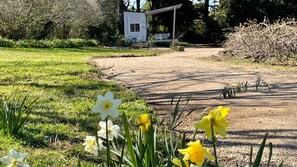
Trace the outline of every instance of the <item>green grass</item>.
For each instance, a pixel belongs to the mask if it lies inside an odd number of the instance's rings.
[[[63,49],[44,49],[22,48],[0,48],[0,95],[7,95],[17,94],[22,96],[29,95],[29,99],[33,100],[38,97],[36,108],[31,115],[22,134],[14,138],[9,138],[0,133],[0,157],[6,155],[11,148],[23,152],[28,152],[27,162],[32,166],[76,166],[78,155],[80,158],[82,166],[96,166],[98,162],[97,158],[84,151],[82,144],[86,134],[93,135],[95,126],[100,122],[99,115],[91,112],[91,108],[96,102],[96,98],[98,94],[102,94],[109,90],[115,93],[115,97],[120,98],[124,102],[120,109],[121,112],[125,112],[131,115],[138,113],[151,111],[151,108],[147,107],[144,101],[140,99],[132,92],[120,87],[114,83],[100,80],[98,76],[99,70],[92,66],[87,64],[92,57],[114,56],[121,55],[138,55],[147,56],[155,54],[153,51],[145,50],[132,50],[97,48]]]
[[[178,45],[181,46],[190,47],[188,46],[192,46],[194,45],[188,42],[178,42]]]

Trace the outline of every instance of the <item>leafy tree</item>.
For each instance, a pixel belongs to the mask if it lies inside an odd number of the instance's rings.
[[[220,0],[220,3],[218,13],[218,19],[225,22],[224,24],[228,26],[235,26],[247,21],[249,19],[255,19],[259,21],[259,22],[263,21],[264,17],[269,19],[271,21],[288,17],[295,18],[297,17],[297,0],[250,0],[246,1],[238,0]]]
[[[195,19],[197,19],[197,13],[191,0],[160,0],[158,1],[154,0],[150,0],[151,8],[151,10],[157,9],[170,6],[179,4],[183,4],[181,8],[176,11],[176,25],[177,35],[180,35],[189,30],[189,27],[193,24]],[[159,31],[170,32],[170,34],[173,30],[173,11],[169,11],[169,12],[162,13],[154,15],[152,20],[153,24],[153,32]]]
[[[16,1],[6,0],[0,0],[0,36],[11,39],[19,40],[20,39],[37,39],[60,38],[80,38],[97,37],[93,34],[100,34],[96,36],[109,36],[116,35],[118,30],[119,14],[119,2],[116,0],[74,0],[70,1],[66,0],[20,0]]]
[[[204,25],[204,35],[207,36],[209,35],[209,0],[205,0],[204,2],[203,9],[203,16],[202,14]]]
[[[16,1],[6,0],[0,0],[0,35],[7,38],[14,39],[34,39],[57,38],[86,37],[86,28],[89,24],[93,24],[100,21],[101,16],[96,0],[74,0],[70,1],[62,0],[20,0]]]

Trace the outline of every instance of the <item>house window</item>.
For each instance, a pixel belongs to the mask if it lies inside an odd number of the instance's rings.
[[[140,24],[138,23],[131,23],[130,26],[130,32],[140,32]]]

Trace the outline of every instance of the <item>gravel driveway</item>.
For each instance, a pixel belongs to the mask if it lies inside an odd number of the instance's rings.
[[[94,60],[100,67],[105,68],[112,67],[104,71],[107,79],[114,80],[125,84],[125,86],[132,89],[140,96],[147,100],[149,104],[159,113],[165,113],[170,111],[170,103],[172,96],[192,96],[189,107],[197,107],[197,109],[185,120],[181,126],[185,131],[191,132],[194,130],[193,125],[201,111],[207,107],[215,107],[219,105],[232,108],[228,118],[231,123],[228,129],[228,136],[219,140],[219,145],[218,152],[220,160],[229,166],[235,166],[236,161],[242,166],[246,166],[248,161],[250,146],[254,146],[254,152],[256,152],[266,131],[270,132],[267,143],[272,142],[274,146],[273,155],[271,162],[275,167],[282,159],[286,159],[283,166],[297,166],[297,73],[293,72],[278,71],[271,69],[255,69],[238,65],[228,65],[224,62],[208,61],[201,59],[201,57],[209,57],[217,54],[220,48],[186,48],[185,52],[175,52],[162,54],[158,56],[148,57],[99,58]],[[253,86],[258,77],[266,81],[271,87],[271,91],[266,90],[262,92],[257,92],[254,88],[250,88],[249,92],[237,94],[236,98],[229,99],[219,98],[223,88],[226,86],[230,87],[235,86],[239,83],[247,80]],[[268,148],[266,148],[264,160],[267,160],[268,154]]]

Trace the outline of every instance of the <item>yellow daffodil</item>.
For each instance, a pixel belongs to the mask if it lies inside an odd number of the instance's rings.
[[[219,106],[217,109],[219,112],[220,110],[220,112],[222,116],[222,117],[226,118],[230,110],[230,108],[224,108],[223,106]]]
[[[185,166],[186,167],[195,167],[191,164],[191,166],[189,166],[189,165],[188,161],[178,159],[179,158],[173,158],[172,162],[176,165],[180,167],[183,167],[182,162],[183,161]]]
[[[182,160],[176,158],[173,158],[172,162],[176,165],[180,167],[184,167],[182,164],[182,161],[184,162],[185,167],[194,167],[199,167],[197,165],[191,164],[190,165],[190,166],[189,165],[188,161]]]
[[[29,167],[29,165],[23,162],[24,159],[27,155],[27,153],[18,153],[18,152],[14,150],[10,150],[9,155],[4,157],[0,158],[0,161],[6,164],[8,164],[8,167]]]
[[[202,146],[199,140],[195,142],[190,142],[187,144],[189,147],[185,149],[179,149],[178,151],[183,154],[185,155],[183,159],[185,161],[189,160],[197,166],[200,167],[202,166],[206,158],[207,158],[213,161],[214,157],[207,148],[203,147]]]
[[[148,131],[150,124],[150,119],[148,114],[142,114],[136,121],[139,126],[143,132]]]
[[[195,123],[195,127],[198,129],[206,130],[205,131],[206,135],[209,140],[212,138],[211,127],[211,123],[213,126],[214,135],[217,134],[218,134],[223,137],[225,137],[227,134],[226,128],[230,123],[227,121],[225,119],[228,114],[230,110],[230,108],[224,108],[221,106],[220,106],[216,109],[211,111],[208,115],[204,117],[200,120]]]
[[[98,104],[94,105],[92,109],[93,112],[97,112],[101,114],[101,119],[103,120],[109,115],[115,118],[119,116],[119,111],[118,113],[117,107],[121,104],[121,100],[119,99],[114,99],[112,92],[108,91],[104,96],[100,95],[98,97]]]
[[[98,137],[99,148],[98,147],[96,140],[96,137],[94,136],[86,136],[85,143],[83,143],[83,146],[85,146],[85,151],[89,152],[95,155],[96,157],[98,154],[98,149],[101,149],[102,149],[103,145],[103,141],[99,138]]]

